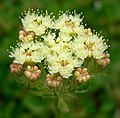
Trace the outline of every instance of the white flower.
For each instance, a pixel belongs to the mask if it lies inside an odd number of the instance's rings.
[[[69,33],[60,32],[59,34],[59,38],[58,36],[57,40],[62,41],[68,42],[72,39],[72,35],[71,37]]]
[[[82,66],[80,65],[84,62],[73,57],[72,58],[72,54],[69,52],[65,53],[67,52],[61,52],[63,51],[59,52],[59,54],[49,55],[48,55],[47,59],[48,63],[48,67],[49,71],[51,74],[59,72],[60,74],[63,78],[67,78],[72,75],[72,70],[73,72],[75,66],[76,67]]]
[[[56,37],[55,33],[48,33],[47,35],[43,35],[42,37],[44,40],[44,44],[48,46],[48,47],[52,47],[55,43],[55,37]]]
[[[64,78],[68,78],[73,75],[73,71],[77,68],[81,68],[82,64],[84,64],[84,60],[88,57],[98,59],[96,60],[102,59],[104,58],[105,52],[108,47],[108,46],[102,38],[103,37],[99,37],[95,34],[93,34],[90,28],[86,29],[84,27],[82,23],[82,18],[80,18],[80,14],[72,13],[71,15],[69,12],[63,13],[56,20],[52,18],[51,17],[47,12],[45,14],[41,13],[39,16],[36,12],[27,11],[25,15],[21,20],[23,24],[23,28],[24,28],[20,33],[19,38],[23,41],[18,43],[15,49],[13,49],[9,56],[13,58],[14,58],[14,63],[23,64],[26,62],[30,62],[39,63],[45,62],[43,64],[51,75],[58,73]],[[109,61],[108,57],[106,61]]]
[[[85,43],[86,46],[85,46],[89,51],[89,55],[87,56],[91,57],[92,56],[96,59],[100,59],[104,57],[104,53],[105,51],[108,47],[108,46],[104,41],[102,38],[102,37],[103,36],[99,37],[97,35],[93,35],[89,37],[88,37],[87,41]]]
[[[67,13],[63,13],[63,14],[59,16],[59,20],[58,18],[55,23],[55,27],[56,29],[60,29],[61,32],[66,33],[76,33],[80,26],[80,24],[82,20],[80,17],[80,15],[75,14],[74,16],[72,15],[68,15]]]
[[[54,43],[54,45],[50,47],[49,48],[49,54],[52,55],[50,54],[54,55],[55,53],[55,55],[60,53],[64,53],[62,52],[67,53],[71,51],[71,44],[66,42],[61,41],[58,43]]]
[[[33,43],[35,42],[27,42],[23,43],[18,43],[16,48],[12,50],[14,51],[10,52],[10,55],[8,56],[15,58],[14,62],[16,63],[23,64],[26,62],[37,62],[35,63],[40,62],[45,58],[47,52],[47,48],[41,43],[37,42]]]
[[[50,27],[51,28],[53,24],[52,21],[52,20],[48,14],[44,16],[41,14],[42,15],[38,16],[39,15],[33,12],[33,13],[28,12],[24,18],[21,18],[21,20],[23,24],[24,29],[27,31],[33,31],[36,35],[40,35],[44,34],[46,29]]]
[[[73,51],[74,54],[79,58],[83,60],[87,57],[89,53],[88,49],[85,48],[85,44],[84,44],[86,40],[86,38],[84,37],[77,37],[79,38],[75,38],[73,42],[71,43],[71,47]]]

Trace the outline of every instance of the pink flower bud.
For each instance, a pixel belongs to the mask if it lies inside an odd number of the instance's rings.
[[[25,71],[24,74],[27,75],[25,76],[29,78],[31,76],[31,72],[29,71]]]
[[[80,83],[85,82],[90,79],[90,76],[87,71],[87,68],[82,68],[84,69],[80,68],[77,68],[74,74],[75,77],[79,84]]]
[[[34,69],[35,71],[39,69],[38,68],[37,66],[34,66]]]
[[[96,62],[97,64],[103,67],[105,67],[110,63],[110,59],[108,58],[111,56],[107,53],[105,53],[103,58],[102,59],[98,59]]]
[[[11,72],[14,74],[18,74],[22,71],[23,67],[23,65],[14,63],[13,62],[10,66]]]
[[[40,76],[41,70],[39,70],[37,66],[32,66],[28,65],[24,73],[26,77],[32,79],[30,80],[35,80],[39,78]]]
[[[46,79],[46,84],[51,87],[54,88],[59,87],[61,83],[62,79],[62,78],[59,73],[54,73],[56,74],[47,74]]]

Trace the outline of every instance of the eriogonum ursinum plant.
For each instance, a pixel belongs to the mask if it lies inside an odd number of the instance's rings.
[[[80,91],[80,86],[90,80],[94,74],[94,73],[103,69],[108,65],[110,61],[109,56],[107,49],[109,46],[100,34],[92,32],[90,28],[86,28],[83,24],[83,17],[75,12],[60,12],[58,18],[56,18],[47,12],[43,12],[39,11],[28,10],[28,11],[23,13],[23,14],[20,18],[23,25],[23,29],[19,31],[19,39],[15,48],[11,48],[12,50],[9,56],[14,59],[12,64],[10,65],[11,71],[14,75],[18,76],[18,80],[25,84],[27,90],[38,96],[52,96],[57,97],[58,101],[58,106],[60,110],[65,111],[69,110],[67,106],[62,98],[63,96],[67,96],[67,94],[74,94]]]

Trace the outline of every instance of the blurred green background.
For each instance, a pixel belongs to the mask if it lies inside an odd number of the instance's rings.
[[[54,118],[54,111],[53,100],[48,98],[49,99],[43,99],[39,97],[35,97],[27,94],[23,91],[24,87],[20,84],[16,82],[10,73],[10,69],[9,66],[12,61],[13,60],[8,57],[9,53],[7,51],[10,45],[14,47],[18,38],[18,33],[22,26],[19,17],[24,10],[28,10],[28,8],[48,10],[49,12],[53,12],[57,17],[58,10],[76,10],[78,13],[83,12],[84,18],[84,23],[93,30],[94,28],[98,32],[102,31],[102,35],[107,39],[109,39],[108,43],[112,46],[108,49],[111,55],[111,62],[107,70],[107,75],[98,77],[92,81],[91,87],[88,92],[83,94],[79,94],[77,100],[71,99],[68,101],[70,109],[70,113],[62,113],[63,118],[120,118],[120,0],[0,0],[0,118]]]

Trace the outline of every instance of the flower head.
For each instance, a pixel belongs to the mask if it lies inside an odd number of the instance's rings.
[[[64,52],[60,51],[58,54],[50,55],[49,55],[47,59],[48,63],[48,67],[49,71],[51,74],[59,72],[60,74],[63,78],[67,78],[72,75],[72,71],[74,70],[74,67],[76,67],[80,66],[83,62],[82,60],[78,60],[77,58],[72,57],[72,53],[68,52]]]
[[[97,34],[93,33],[91,29],[89,28],[85,28],[82,22],[82,20],[81,15],[76,13],[77,12],[72,12],[70,13],[69,11],[64,13],[62,12],[57,19],[53,18],[46,11],[45,13],[37,12],[29,10],[28,12],[25,12],[25,14],[21,19],[23,25],[23,29],[19,33],[19,41],[17,44],[16,48],[13,49],[10,53],[10,57],[14,58],[14,63],[19,64],[24,64],[24,65],[33,63],[36,64],[41,64],[43,67],[49,74],[48,76],[52,76],[56,73],[60,73],[58,74],[63,78],[69,78],[70,76],[74,76],[73,74],[74,70],[78,75],[75,74],[76,79],[81,83],[82,81],[86,81],[88,80],[90,75],[88,73],[86,68],[84,69],[81,68],[85,65],[87,59],[85,58],[94,58],[95,62],[99,65],[105,66],[110,62],[108,54],[106,54],[106,49],[107,51],[108,46],[102,36],[100,36]],[[31,77],[31,73],[26,70],[25,75]],[[46,77],[49,78],[51,77]]]
[[[36,42],[31,41],[33,42],[18,43],[16,48],[12,50],[14,51],[10,52],[10,57],[11,57],[15,58],[14,62],[16,63],[23,64],[26,62],[33,62],[38,63],[36,62],[41,62],[41,59],[42,61],[45,57],[46,50],[45,52],[46,48],[45,47],[42,43]]]
[[[19,80],[26,86],[28,91],[34,94],[34,95],[47,97],[48,96],[52,96],[58,97],[58,107],[62,107],[61,110],[64,109],[64,111],[70,111],[67,107],[62,98],[63,98],[65,94],[72,95],[81,91],[79,86],[83,83],[87,82],[91,76],[98,72],[102,70],[110,63],[109,54],[107,51],[108,46],[104,38],[98,34],[93,32],[90,28],[85,28],[82,21],[81,14],[77,14],[76,12],[61,12],[58,18],[52,17],[46,11],[45,13],[37,11],[30,10],[27,12],[25,12],[21,19],[23,26],[22,30],[19,31],[19,39],[17,44],[15,48],[12,48],[9,57],[14,58],[13,64],[10,65],[11,71],[14,74],[18,75],[25,78]]]
[[[105,43],[107,42],[103,42],[105,41],[103,40],[101,35],[101,37],[98,37],[97,35],[93,35],[89,37],[88,38],[85,43],[85,48],[88,49],[89,53],[88,55],[90,58],[92,55],[95,59],[99,59],[103,57],[104,57],[104,53],[105,51],[108,47],[109,46]]]
[[[80,59],[84,60],[87,56],[88,56],[89,52],[87,48],[85,48],[85,44],[84,44],[86,40],[86,37],[84,37],[78,36],[78,38],[77,36],[71,44],[72,46],[71,45],[73,53]]]
[[[57,30],[58,28],[61,32],[70,34],[78,32],[76,31],[79,30],[80,26],[81,21],[82,23],[82,19],[81,19],[79,14],[78,16],[75,12],[74,15],[70,14],[67,12],[62,14],[61,14],[57,20],[56,19],[55,26]]]
[[[40,35],[44,34],[46,29],[49,28],[51,28],[53,23],[52,22],[52,18],[51,20],[50,15],[48,15],[47,11],[46,14],[42,15],[44,14],[38,15],[38,14],[34,12],[28,11],[28,13],[27,11],[25,15],[22,19],[21,17],[21,20],[23,24],[24,29],[27,31],[33,31],[36,35]]]

